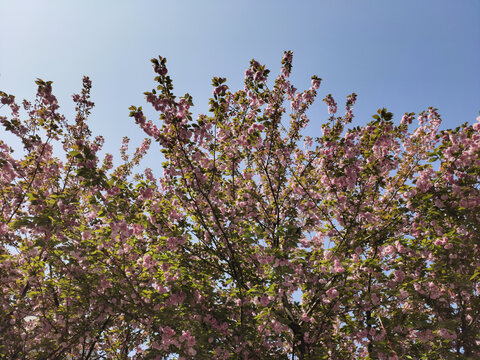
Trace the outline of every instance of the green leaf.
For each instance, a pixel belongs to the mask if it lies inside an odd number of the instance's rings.
[[[73,157],[78,159],[82,159],[83,157],[82,153],[78,151],[74,150],[73,150],[68,153],[71,157]]]

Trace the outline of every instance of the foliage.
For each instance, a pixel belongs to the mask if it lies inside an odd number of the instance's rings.
[[[152,59],[158,87],[144,95],[160,116],[159,123],[147,120],[141,108],[132,106],[130,115],[148,136],[130,160],[127,137],[121,148],[123,163],[114,168],[111,154],[99,159],[103,138],[93,138],[86,121],[94,105],[90,98],[91,81],[84,77],[82,93],[73,96],[78,116],[71,124],[61,114],[50,83],[37,79],[38,91],[34,104],[23,100],[24,120],[13,96],[0,92],[1,105],[12,113],[0,118],[3,127],[22,142],[24,151],[18,157],[6,143],[0,140],[0,334],[0,356],[7,359],[169,359],[173,356],[183,359],[435,359],[478,358],[480,354],[480,243],[479,238],[480,202],[480,120],[472,126],[465,124],[454,130],[439,130],[440,117],[433,107],[418,115],[418,127],[409,131],[415,114],[407,112],[398,124],[386,109],[381,109],[366,126],[352,126],[355,93],[347,98],[345,115],[337,115],[337,104],[330,94],[324,99],[331,117],[321,126],[322,136],[315,139],[304,135],[308,122],[307,111],[315,98],[321,79],[313,76],[311,88],[300,93],[288,82],[293,60],[291,52],[285,52],[281,72],[272,86],[268,86],[268,70],[253,59],[245,74],[245,88],[231,93],[224,78],[214,78],[209,115],[191,116],[192,99],[188,94],[176,99],[164,58]],[[151,139],[159,145],[164,158],[162,178],[156,179],[149,168],[132,178],[133,169],[148,150]],[[65,159],[54,157],[54,143],[62,146]]]

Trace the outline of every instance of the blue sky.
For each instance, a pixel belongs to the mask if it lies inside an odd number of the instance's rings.
[[[310,129],[314,134],[329,115],[321,99],[330,92],[342,108],[347,94],[355,91],[358,96],[355,112],[357,124],[364,124],[378,108],[387,107],[399,121],[404,112],[419,112],[431,106],[438,107],[444,121],[443,128],[455,127],[465,122],[474,123],[480,107],[480,0],[404,0],[400,1],[372,0],[287,1],[277,0],[254,0],[232,1],[222,0],[130,1],[0,0],[0,89],[21,98],[33,99],[36,89],[34,81],[37,77],[54,82],[54,90],[65,113],[71,116],[74,107],[70,95],[80,90],[82,75],[89,75],[93,82],[93,99],[96,105],[91,121],[92,130],[106,138],[105,149],[116,155],[123,135],[131,136],[133,144],[140,142],[143,134],[128,116],[129,105],[145,105],[143,92],[154,88],[150,58],[160,55],[165,56],[178,96],[188,92],[194,97],[195,113],[207,112],[213,76],[226,76],[231,90],[242,87],[243,74],[252,57],[266,65],[277,75],[284,50],[294,50],[293,83],[300,89],[307,88],[314,73],[323,79],[317,103],[310,113]],[[159,168],[157,151],[148,157],[148,167]],[[0,138],[6,135],[0,129]]]

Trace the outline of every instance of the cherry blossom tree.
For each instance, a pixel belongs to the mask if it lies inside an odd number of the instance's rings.
[[[0,355],[5,359],[364,359],[474,359],[480,357],[480,237],[480,121],[449,130],[439,130],[440,116],[433,107],[417,115],[407,112],[398,123],[386,109],[380,109],[366,126],[355,126],[353,108],[357,95],[347,96],[344,114],[340,114],[332,94],[324,98],[330,116],[321,126],[321,137],[307,137],[308,110],[314,101],[322,79],[313,76],[311,88],[300,92],[288,81],[292,66],[292,52],[285,52],[280,73],[273,83],[268,81],[269,70],[253,59],[245,73],[245,88],[232,93],[223,78],[214,78],[209,114],[192,118],[192,96],[175,97],[164,57],[152,60],[157,88],[145,93],[147,102],[160,114],[157,121],[148,120],[141,107],[132,106],[130,115],[148,137],[130,156],[127,137],[120,148],[123,163],[114,167],[111,154],[99,159],[103,138],[93,136],[86,123],[94,105],[90,98],[91,81],[84,77],[82,93],[73,95],[77,116],[69,123],[61,113],[50,82],[39,80],[36,100],[17,105],[14,96],[0,92],[1,105],[10,112],[0,118],[5,130],[18,138],[24,150],[16,152],[0,140]],[[151,169],[137,170],[143,155],[161,148],[163,177],[155,178]]]

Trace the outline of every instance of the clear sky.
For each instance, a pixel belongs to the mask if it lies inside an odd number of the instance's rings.
[[[310,113],[312,131],[318,131],[320,124],[329,116],[321,99],[330,92],[342,108],[347,94],[357,92],[356,121],[363,125],[378,108],[385,107],[393,113],[398,121],[405,112],[419,112],[431,106],[438,107],[444,121],[443,128],[455,127],[465,122],[473,123],[480,109],[480,0],[315,0],[245,0],[239,1],[217,0],[128,1],[0,0],[0,89],[21,98],[33,99],[36,87],[34,81],[37,77],[54,82],[54,90],[66,115],[73,112],[72,94],[80,89],[82,76],[89,75],[93,82],[93,99],[96,105],[91,121],[92,130],[106,138],[106,150],[117,155],[122,136],[127,135],[137,144],[144,135],[128,116],[130,105],[145,105],[143,92],[154,88],[153,73],[149,60],[158,55],[165,56],[178,96],[188,92],[193,96],[197,113],[207,112],[213,76],[226,76],[231,89],[241,88],[244,71],[252,58],[266,65],[277,75],[284,50],[294,50],[293,83],[300,89],[307,88],[314,73],[323,79],[317,104]],[[155,157],[149,156],[148,165],[156,169]]]

